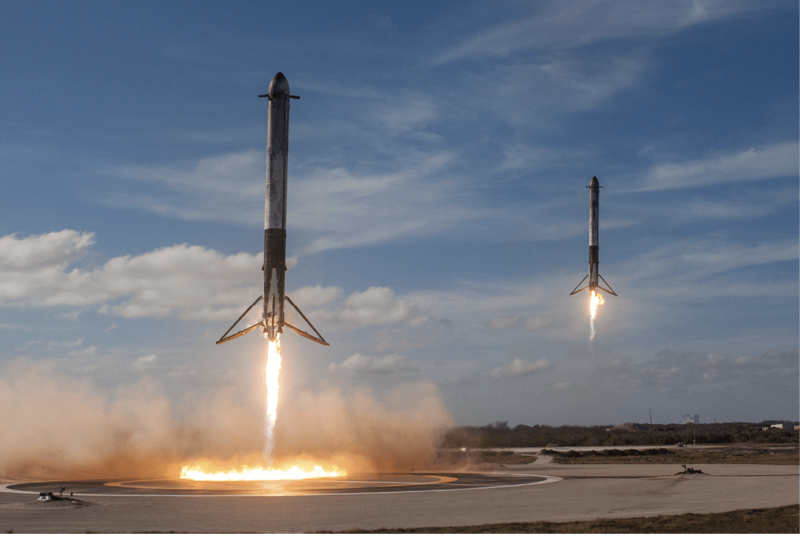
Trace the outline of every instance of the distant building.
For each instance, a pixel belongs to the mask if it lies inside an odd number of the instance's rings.
[[[698,424],[700,423],[699,414],[694,414],[692,415],[684,415],[683,418],[683,424]]]
[[[774,428],[786,430],[794,430],[796,429],[796,425],[792,423],[786,422],[782,423],[772,424],[769,428]]]

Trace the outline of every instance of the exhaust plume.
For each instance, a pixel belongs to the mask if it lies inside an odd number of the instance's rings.
[[[246,398],[234,387],[222,387],[213,394],[191,394],[174,403],[155,380],[147,378],[110,390],[98,388],[92,381],[57,371],[54,362],[19,358],[0,367],[0,478],[59,479],[177,477],[187,461],[201,459],[232,465],[257,465],[264,455],[264,406]],[[296,398],[281,400],[281,416],[274,429],[274,461],[326,460],[350,472],[398,469],[422,468],[433,459],[445,428],[454,424],[435,385],[422,383],[402,386],[380,398],[364,387],[346,393],[332,387],[319,392],[305,391]]]

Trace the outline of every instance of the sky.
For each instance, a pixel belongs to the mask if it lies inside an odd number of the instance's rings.
[[[281,405],[332,389],[382,396],[426,387],[437,421],[464,424],[615,424],[678,421],[685,414],[699,414],[702,422],[798,419],[798,220],[798,6],[790,1],[326,2],[58,2],[0,2],[0,345],[0,383],[54,400],[72,384],[107,392],[107,401],[144,380],[173,402],[198,399],[224,388],[233,390],[244,408],[262,404],[264,341],[256,333],[217,347],[213,344],[261,292],[267,103],[260,98],[277,72],[284,72],[295,95],[291,108],[287,232],[287,292],[331,344],[327,349],[288,332],[282,339]],[[596,338],[589,340],[588,295],[568,295],[587,272],[589,180],[600,180],[600,272],[618,294],[599,308]],[[19,383],[33,373],[68,383]]]

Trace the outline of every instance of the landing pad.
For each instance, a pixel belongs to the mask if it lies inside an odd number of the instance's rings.
[[[344,477],[275,481],[202,482],[187,480],[147,480],[139,479],[104,481],[77,481],[20,483],[6,486],[7,491],[26,493],[58,492],[61,486],[65,487],[65,494],[73,493],[74,498],[98,496],[294,496],[425,492],[434,492],[521,486],[547,483],[558,480],[537,475],[502,473],[393,473],[354,475]]]

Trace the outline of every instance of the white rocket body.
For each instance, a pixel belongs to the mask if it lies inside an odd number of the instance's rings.
[[[286,226],[288,151],[290,92],[288,81],[282,73],[277,73],[270,83],[269,94],[265,217],[264,268],[263,316],[264,330],[270,340],[274,341],[283,330],[284,318]]]
[[[244,335],[261,326],[269,340],[275,342],[286,326],[298,334],[325,346],[329,345],[288,296],[285,295],[287,186],[289,117],[290,99],[300,98],[291,95],[289,85],[285,76],[279,72],[272,78],[268,94],[258,96],[269,98],[267,144],[265,222],[263,276],[263,292],[216,343],[220,344]],[[256,304],[263,299],[262,317],[260,322],[232,335],[228,335]],[[286,301],[293,306],[314,332],[315,336],[285,322],[285,305]]]
[[[590,191],[589,232],[589,272],[570,294],[575,294],[587,289],[593,291],[602,290],[612,295],[616,296],[616,294],[602,277],[599,273],[599,191],[600,187],[598,177],[593,177],[588,187]],[[588,277],[589,282],[584,288],[579,288]],[[599,282],[601,279],[608,288],[601,286]]]

